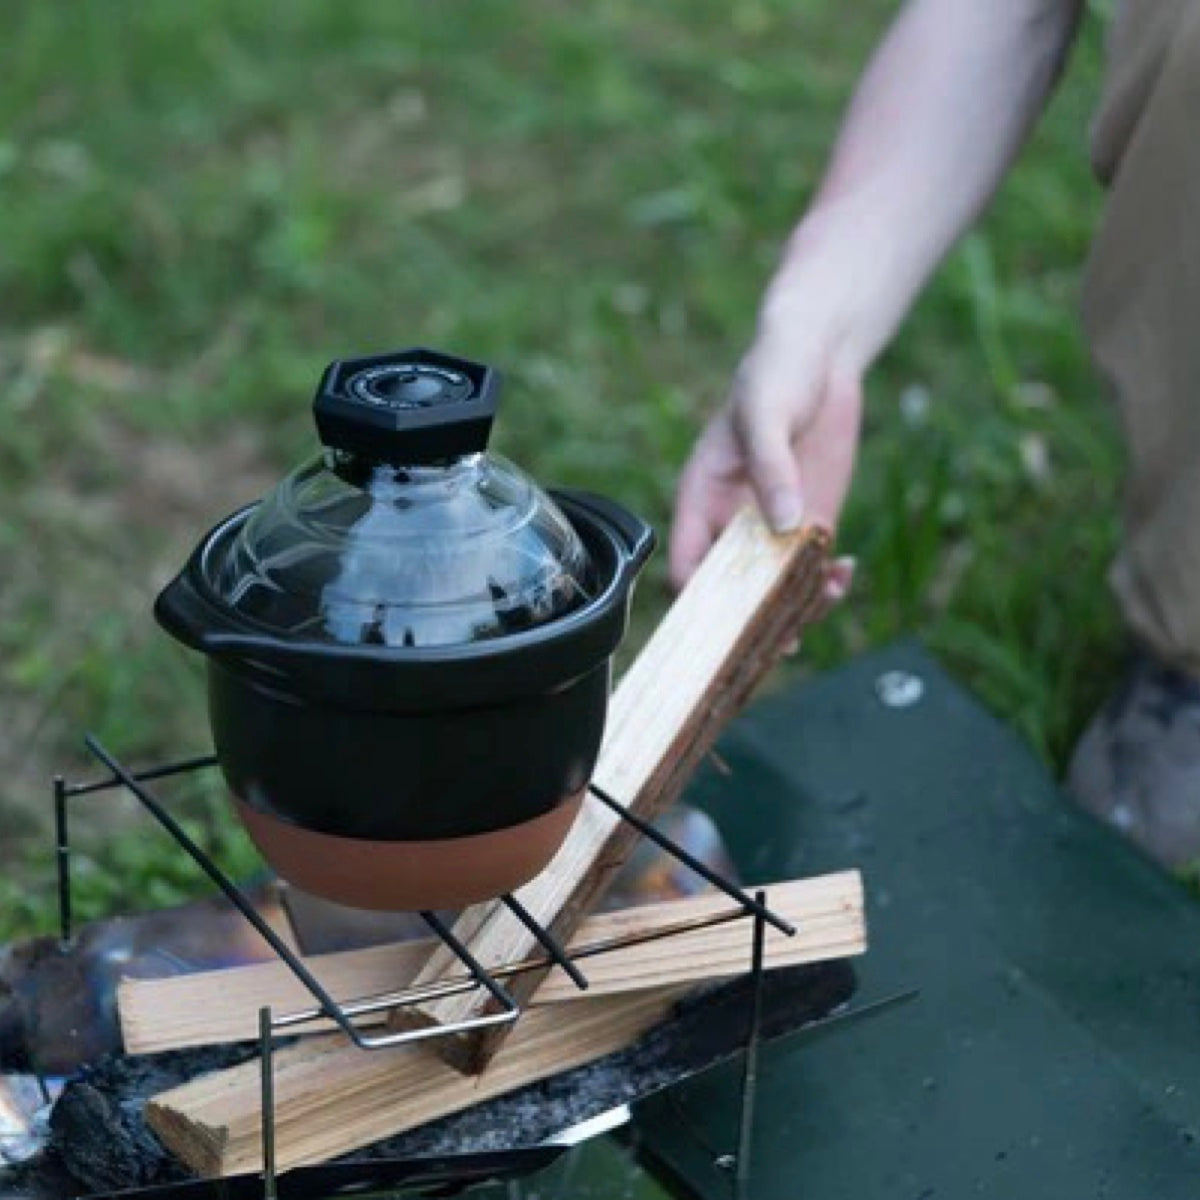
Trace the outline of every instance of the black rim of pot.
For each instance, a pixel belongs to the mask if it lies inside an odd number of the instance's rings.
[[[594,558],[604,584],[597,596],[579,609],[533,629],[468,644],[426,647],[341,645],[288,636],[234,610],[210,585],[204,563],[233,537],[258,505],[250,505],[227,517],[204,536],[177,577],[160,594],[154,607],[157,620],[170,635],[262,686],[303,701],[374,710],[415,711],[486,704],[562,688],[613,654],[624,633],[632,584],[656,544],[653,528],[615,502],[588,492],[564,489],[551,492]]]

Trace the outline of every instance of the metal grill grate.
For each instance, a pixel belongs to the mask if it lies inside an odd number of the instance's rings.
[[[396,992],[341,1001],[334,999],[297,953],[274,930],[248,898],[193,839],[148,785],[159,780],[216,766],[215,755],[197,756],[134,773],[92,734],[84,738],[88,751],[110,772],[106,778],[73,784],[58,776],[53,781],[60,939],[65,950],[73,942],[73,926],[69,802],[74,798],[120,788],[132,794],[267,943],[314,1000],[311,1008],[277,1016],[267,1007],[259,1012],[260,1061],[262,1076],[263,1189],[270,1200],[276,1197],[274,1088],[272,1071],[274,1038],[278,1033],[316,1021],[330,1021],[364,1052],[517,1022],[522,1010],[501,981],[521,972],[559,966],[581,990],[588,982],[576,961],[641,942],[669,937],[701,927],[744,917],[751,917],[751,960],[756,992],[762,975],[762,934],[768,923],[790,936],[796,928],[768,908],[764,892],[753,896],[694,856],[654,826],[636,816],[599,786],[589,786],[593,796],[644,836],[734,900],[738,906],[728,912],[658,930],[579,947],[572,954],[511,894],[498,898],[533,935],[546,956],[486,968],[433,911],[419,914],[431,930],[463,964],[464,975]],[[477,989],[488,991],[498,1009],[463,1021],[371,1034],[367,1033],[353,1019]],[[752,1068],[746,1075],[746,1095],[738,1144],[748,1161],[754,1078]],[[754,1004],[748,1046],[757,1045],[759,1010]],[[737,1181],[748,1179],[749,1161],[738,1162]]]

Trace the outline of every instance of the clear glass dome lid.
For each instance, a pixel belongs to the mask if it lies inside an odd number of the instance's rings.
[[[332,364],[322,381],[314,408],[326,453],[293,471],[255,508],[230,539],[213,547],[202,566],[208,586],[236,612],[275,633],[334,643],[421,647],[460,645],[503,636],[551,621],[585,604],[595,593],[592,563],[576,531],[551,498],[511,462],[484,452],[495,408],[497,381],[491,369],[426,350]]]

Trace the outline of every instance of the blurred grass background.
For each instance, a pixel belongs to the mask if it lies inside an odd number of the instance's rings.
[[[201,667],[153,626],[150,602],[202,531],[313,448],[308,399],[322,364],[346,353],[424,342],[499,364],[509,381],[499,447],[540,478],[613,493],[666,529],[675,475],[705,414],[722,398],[780,243],[811,191],[858,66],[895,6],[882,0],[680,0],[572,5],[533,0],[448,5],[310,0],[260,6],[217,0],[131,4],[12,0],[0,55],[0,488],[0,839],[0,936],[44,925],[49,894],[44,829],[50,773],[93,774],[78,752],[83,729],[94,729],[128,760],[146,762],[206,749]],[[1120,451],[1077,329],[1078,274],[1101,201],[1086,164],[1086,125],[1098,88],[1102,27],[1092,17],[1052,110],[988,218],[952,258],[872,377],[864,456],[840,540],[862,560],[853,599],[806,641],[800,669],[819,668],[902,633],[919,633],[1056,767],[1112,678],[1122,641],[1103,573],[1114,544]],[[178,897],[192,873],[111,798],[80,803],[125,832],[79,865],[83,908]],[[237,869],[251,861],[210,786],[199,782],[189,810],[195,831]],[[637,603],[644,631],[668,601],[660,558]]]

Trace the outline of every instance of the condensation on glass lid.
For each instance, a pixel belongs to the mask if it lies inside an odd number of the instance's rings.
[[[217,590],[236,609],[274,631],[336,643],[397,646],[451,646],[500,637],[545,624],[582,606],[595,595],[595,572],[579,535],[549,495],[504,459],[493,456],[473,456],[442,468],[409,469],[378,465],[368,472],[347,475],[332,462],[310,463],[285,479],[249,518],[210,575]]]

